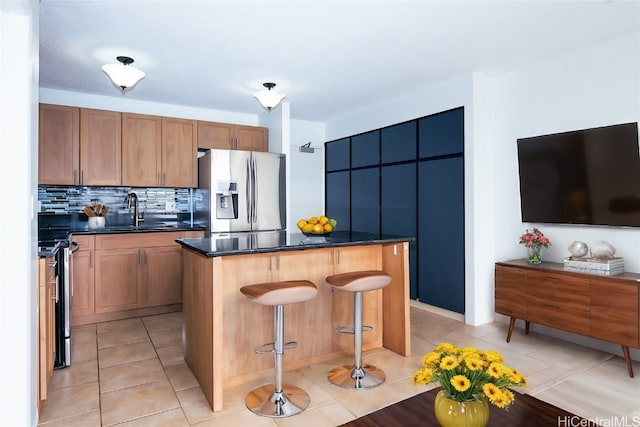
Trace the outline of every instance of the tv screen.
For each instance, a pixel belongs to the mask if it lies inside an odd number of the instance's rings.
[[[636,122],[617,125],[517,139],[522,222],[624,226],[640,227],[640,161],[638,145],[638,127]]]

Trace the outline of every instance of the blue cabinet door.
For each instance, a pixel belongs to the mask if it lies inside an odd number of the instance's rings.
[[[417,177],[416,162],[411,163],[386,166],[381,167],[381,230],[382,234],[417,237]],[[417,241],[413,240],[409,246],[410,294],[411,299],[417,299]]]
[[[422,302],[464,314],[465,303],[464,262],[464,211],[463,158],[460,156],[419,162],[418,167],[418,216],[419,220],[418,255],[418,272],[419,276],[418,299]]]
[[[380,177],[379,167],[371,168],[352,170],[351,175],[351,230],[354,232],[361,232],[380,233]]]
[[[380,165],[380,134],[378,130],[376,131],[368,132],[364,134],[353,136],[351,139],[351,167],[354,168]]]
[[[345,170],[350,168],[350,141],[348,137],[343,139],[329,142],[325,144],[326,155],[325,160],[327,172],[341,170]]]
[[[337,221],[336,231],[350,231],[350,214],[351,210],[350,193],[350,170],[337,172],[330,172],[326,174],[325,189],[325,214],[329,217]]]
[[[431,157],[463,153],[464,147],[464,107],[454,109],[425,117],[419,120],[418,127],[419,137],[418,141],[420,158]]]
[[[416,156],[417,138],[417,121],[411,121],[381,129],[381,163],[384,164],[415,160]]]

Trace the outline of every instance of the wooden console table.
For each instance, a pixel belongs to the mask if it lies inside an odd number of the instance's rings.
[[[633,378],[633,372],[629,348],[640,348],[640,274],[631,273],[609,276],[566,271],[561,263],[544,262],[539,265],[531,265],[525,260],[513,260],[495,263],[495,312],[511,317],[506,342],[510,341],[516,319],[525,320],[525,333],[529,332],[530,322],[614,343],[621,345],[628,370],[629,376]]]

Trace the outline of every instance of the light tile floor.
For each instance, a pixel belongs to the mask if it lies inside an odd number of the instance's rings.
[[[384,349],[365,352],[364,362],[376,365],[385,371],[388,379],[381,387],[364,391],[345,390],[329,384],[325,376],[332,367],[352,361],[346,358],[285,373],[284,381],[304,388],[311,395],[311,405],[306,411],[293,417],[274,419],[256,416],[244,407],[244,396],[252,387],[271,381],[272,377],[226,390],[224,410],[213,414],[182,356],[182,314],[174,313],[89,325],[73,328],[72,366],[54,372],[48,399],[43,404],[40,420],[41,426],[117,426],[121,427],[146,426],[256,426],[298,426],[313,427],[336,426],[426,390],[411,383],[410,376],[419,365],[421,356],[439,342],[448,341],[460,346],[474,345],[482,349],[492,348],[503,353],[507,364],[518,368],[527,376],[530,384],[527,392],[543,400],[604,425],[640,425],[640,362],[634,362],[635,378],[629,378],[623,358],[532,332],[527,337],[518,329],[509,344],[505,343],[506,325],[498,322],[475,327],[412,306],[411,317],[413,357],[406,358]]]

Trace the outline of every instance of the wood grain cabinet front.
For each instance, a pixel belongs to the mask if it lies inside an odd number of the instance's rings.
[[[55,274],[56,262],[55,258],[39,258],[38,263],[39,286],[38,299],[38,342],[37,347],[38,369],[36,389],[37,399],[37,406],[40,408],[41,401],[46,400],[48,395],[48,389],[53,372],[55,356],[55,310],[56,288],[56,279]]]
[[[590,274],[565,271],[561,263],[544,262],[537,266],[529,266],[526,260],[514,260],[496,263],[495,268],[495,312],[511,317],[506,342],[510,341],[516,319],[524,319],[527,333],[531,322],[593,338],[599,339],[621,345],[630,377],[634,376],[628,347],[640,348],[640,274],[628,273],[612,276],[598,276]]]
[[[72,235],[72,241],[78,244],[78,249],[71,257],[71,285],[72,283],[70,308],[71,312],[71,324],[74,325],[80,323],[84,317],[91,316],[95,313],[94,296],[95,287],[94,284],[95,273],[94,275],[95,260],[94,245],[95,239],[93,235]]]
[[[203,121],[198,121],[198,149],[218,149],[239,150],[268,152],[268,129],[263,127],[240,125]]]
[[[75,185],[79,184],[80,157],[79,152],[80,108],[45,104],[39,105],[39,135],[38,158],[38,184]]]

